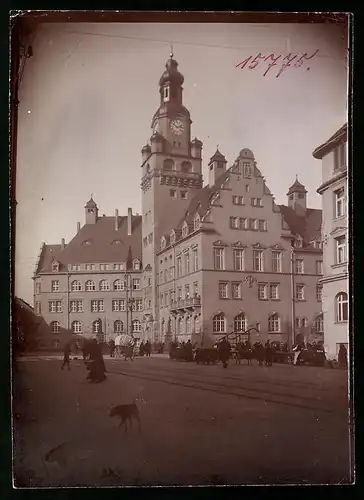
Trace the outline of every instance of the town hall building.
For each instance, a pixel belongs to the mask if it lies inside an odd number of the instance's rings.
[[[78,224],[76,236],[67,244],[51,245],[43,244],[34,276],[34,302],[36,312],[42,315],[50,327],[50,344],[59,345],[62,328],[87,337],[96,335],[106,341],[120,332],[128,332],[141,339],[156,342],[188,339],[206,346],[211,345],[224,334],[234,331],[244,334],[251,327],[251,341],[274,341],[294,343],[299,333],[308,340],[323,340],[322,293],[322,273],[321,210],[307,208],[307,190],[297,179],[287,191],[287,205],[277,205],[252,151],[245,146],[229,166],[226,158],[218,148],[208,163],[209,178],[204,186],[202,172],[202,141],[191,136],[191,117],[183,102],[183,76],[178,69],[178,64],[172,54],[159,81],[159,107],[152,118],[150,139],[142,149],[141,178],[142,215],[134,215],[129,208],[127,216],[99,216],[97,203],[91,198],[86,204],[84,226]]]

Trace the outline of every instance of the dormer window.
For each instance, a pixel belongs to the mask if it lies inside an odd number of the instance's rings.
[[[92,241],[90,240],[85,240],[82,244],[82,245],[87,246],[91,245],[92,243]]]
[[[302,238],[297,238],[295,241],[295,247],[300,248],[302,247]]]
[[[200,218],[199,214],[195,214],[194,221],[194,229],[195,231],[199,229],[200,227]]]
[[[163,237],[161,239],[161,249],[164,250],[166,246],[166,239],[167,238]]]
[[[140,261],[137,259],[136,258],[133,262],[133,270],[140,270]]]
[[[52,272],[59,272],[59,263],[56,261],[55,260],[52,264]]]
[[[174,231],[172,231],[170,237],[170,241],[172,245],[175,244],[176,236]]]
[[[188,235],[188,226],[187,222],[184,222],[182,229],[182,236],[185,237]]]

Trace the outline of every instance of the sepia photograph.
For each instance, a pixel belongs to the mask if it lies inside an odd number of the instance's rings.
[[[348,175],[350,152],[350,14],[295,14],[109,13],[36,12],[13,16],[11,34],[11,170],[13,219],[12,370],[13,488],[200,486],[350,485],[355,483],[353,403],[350,373],[353,350],[349,285],[349,190]]]

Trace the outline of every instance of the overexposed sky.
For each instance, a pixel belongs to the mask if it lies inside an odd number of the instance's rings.
[[[27,61],[20,89],[17,173],[17,217],[15,294],[33,303],[33,283],[31,279],[42,242],[59,244],[64,236],[67,242],[75,235],[77,221],[84,222],[84,206],[92,192],[102,214],[113,215],[116,207],[123,216],[129,206],[141,214],[141,150],[151,135],[151,119],[159,104],[159,80],[169,56],[171,43],[181,72],[185,77],[183,98],[192,118],[192,137],[196,136],[203,142],[204,178],[208,179],[206,165],[218,146],[231,165],[242,148],[250,148],[278,204],[286,204],[286,192],[297,176],[308,191],[308,205],[314,208],[321,208],[321,200],[316,190],[321,181],[321,163],[312,157],[312,151],[343,125],[347,118],[347,65],[345,49],[347,42],[338,26],[311,24],[86,24],[43,24],[36,33],[33,42],[33,57]],[[249,56],[278,54],[312,54],[318,49],[318,54],[299,68],[290,67],[277,79],[280,63],[263,76],[268,64],[263,62],[255,69],[240,69],[235,66]]]

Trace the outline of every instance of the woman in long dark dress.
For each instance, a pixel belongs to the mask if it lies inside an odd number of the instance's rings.
[[[105,374],[106,370],[100,345],[99,345],[95,339],[90,343],[89,350],[89,365],[88,363],[89,374],[87,378],[92,382],[97,383],[104,381],[106,378]]]

